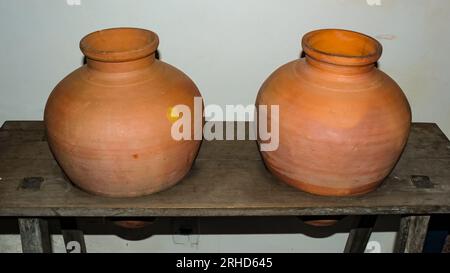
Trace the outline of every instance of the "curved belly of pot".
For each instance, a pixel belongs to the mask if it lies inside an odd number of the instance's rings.
[[[200,97],[200,94],[193,82],[179,70],[156,59],[151,66],[142,69],[120,73],[104,73],[85,66],[75,71],[58,84],[50,96],[45,109],[45,121],[49,144],[58,162],[71,181],[86,191],[96,194],[117,197],[127,197],[144,195],[164,190],[181,180],[190,170],[200,146],[200,140],[175,140],[171,135],[171,127],[178,118],[171,116],[171,109],[178,104],[187,105],[194,113],[194,97]]]
[[[302,59],[284,65],[272,74],[263,85],[258,95],[256,105],[279,105],[279,146],[277,150],[262,152],[263,159],[271,172],[290,185],[314,194],[340,196],[362,194],[375,189],[394,167],[405,145],[409,132],[411,117],[409,105],[402,91],[392,79],[382,72],[375,68],[369,72],[356,75],[341,75],[320,70],[312,66]]]

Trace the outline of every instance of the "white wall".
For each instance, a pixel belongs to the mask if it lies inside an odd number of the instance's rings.
[[[88,253],[97,253],[114,252],[121,253],[125,252],[140,253],[169,253],[173,252],[188,253],[222,252],[223,253],[299,253],[342,253],[347,239],[347,234],[339,233],[323,239],[317,239],[306,236],[302,234],[290,235],[275,234],[255,235],[212,235],[190,236],[178,236],[184,238],[178,242],[173,241],[175,236],[167,235],[158,235],[139,241],[128,241],[112,235],[85,235],[86,248]],[[391,232],[378,232],[372,236],[366,253],[383,253],[392,252],[395,234]],[[16,235],[4,235],[0,237],[0,253],[22,253],[21,246],[20,237]],[[63,239],[61,235],[52,235],[52,250],[56,253],[66,253]]]
[[[49,93],[59,80],[81,64],[82,55],[78,48],[78,42],[86,34],[98,29],[121,26],[132,26],[152,29],[159,34],[161,42],[159,49],[163,60],[180,68],[192,77],[202,91],[207,104],[252,104],[262,82],[276,67],[299,56],[301,36],[309,30],[328,27],[353,29],[379,38],[384,47],[384,53],[379,66],[395,79],[405,91],[411,104],[415,121],[435,121],[450,136],[450,77],[448,67],[450,63],[448,19],[450,15],[450,2],[446,0],[316,0],[312,1],[286,0],[168,0],[161,1],[137,0],[81,0],[80,6],[71,6],[66,3],[74,0],[0,0],[0,31],[2,39],[0,46],[1,61],[0,82],[0,122],[11,119],[41,119],[44,105]],[[367,3],[381,2],[380,6],[371,6]]]
[[[404,90],[412,107],[414,121],[434,121],[450,136],[450,92],[449,88],[450,38],[448,26],[450,15],[450,0],[316,0],[312,1],[286,0],[176,0],[153,1],[145,0],[82,0],[79,6],[68,5],[66,0],[0,0],[0,123],[6,120],[41,119],[45,102],[51,90],[63,77],[81,64],[82,55],[78,48],[78,42],[85,34],[99,29],[122,26],[131,26],[152,29],[159,34],[161,59],[185,71],[199,86],[207,104],[252,104],[262,82],[276,67],[299,56],[301,36],[310,30],[327,27],[353,29],[379,38],[384,47],[384,53],[379,66],[397,81]],[[367,3],[382,3],[371,6]]]
[[[223,218],[203,218],[195,220],[159,218],[154,224],[149,226],[147,230],[137,231],[118,230],[113,224],[94,219],[84,219],[79,222],[81,229],[85,231],[86,248],[88,252],[183,252],[188,253],[203,252],[227,252],[231,253],[240,252],[256,252],[260,253],[275,252],[297,252],[342,253],[348,236],[347,232],[356,219],[349,217],[345,218],[333,227],[315,228],[305,224],[295,217],[257,217]],[[377,221],[365,252],[371,253],[388,252],[393,252],[395,234],[392,230],[398,229],[399,216],[380,216]],[[6,234],[0,236],[0,253],[9,252],[21,252],[21,244],[19,235]],[[52,235],[53,252],[67,252],[61,235]],[[185,228],[189,226],[202,233],[202,235],[195,234],[189,235],[179,235],[177,231],[181,225]],[[126,234],[128,238],[134,237],[134,240],[126,240],[112,234]],[[50,221],[49,225],[56,234],[55,221]],[[250,231],[258,234],[238,234],[246,231]],[[14,221],[12,219],[7,224],[10,228]],[[167,235],[168,231],[176,235]],[[149,238],[149,234],[155,234]],[[136,238],[136,231],[139,235]]]

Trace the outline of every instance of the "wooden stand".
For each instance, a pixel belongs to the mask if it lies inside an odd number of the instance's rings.
[[[190,173],[182,182],[166,191],[144,197],[121,199],[94,196],[75,187],[64,175],[48,148],[42,122],[6,122],[0,130],[0,216],[19,218],[23,252],[51,252],[47,223],[42,218],[55,217],[62,219],[82,217],[169,217],[192,216],[296,216],[359,215],[361,220],[351,232],[344,252],[363,252],[371,233],[376,216],[386,214],[403,216],[395,252],[422,252],[430,214],[450,214],[450,142],[434,123],[417,123],[413,125],[408,144],[395,169],[378,189],[364,196],[339,198],[314,196],[297,190],[278,181],[265,169],[254,141],[204,141],[194,167]],[[80,252],[86,251],[81,230],[68,229],[62,232],[66,241],[79,241]]]

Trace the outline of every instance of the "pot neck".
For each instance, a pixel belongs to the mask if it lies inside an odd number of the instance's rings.
[[[305,59],[307,64],[315,68],[326,72],[344,75],[355,75],[362,74],[370,72],[376,68],[375,63],[372,63],[364,65],[359,65],[355,66],[353,65],[343,65],[330,63],[318,60],[310,56],[306,55]]]
[[[146,57],[135,60],[128,61],[114,62],[109,62],[96,60],[86,57],[86,64],[88,68],[99,71],[103,72],[114,73],[122,73],[127,72],[144,69],[144,68],[148,67],[154,63],[156,59],[155,57],[155,53],[154,53]]]
[[[369,72],[375,69],[375,65],[382,53],[382,46],[377,40],[364,34],[348,30],[334,29],[323,29],[310,32],[304,35],[302,42],[302,47],[306,56],[306,62],[310,65],[321,70],[333,73],[348,75],[361,74]]]

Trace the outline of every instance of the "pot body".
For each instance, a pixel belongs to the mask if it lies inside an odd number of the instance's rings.
[[[339,39],[336,46],[328,49],[332,52],[325,52],[323,42],[327,39],[327,35],[320,37],[316,43],[310,41],[318,33],[312,33],[302,40],[306,54],[306,58],[293,61],[280,67],[265,81],[258,94],[256,105],[279,105],[279,146],[277,150],[261,152],[266,165],[273,174],[285,182],[297,188],[314,194],[338,196],[362,194],[374,190],[390,172],[396,163],[405,145],[409,132],[411,120],[410,107],[404,94],[400,88],[388,75],[377,69],[374,65],[379,56],[370,57],[369,53],[381,55],[381,48],[376,44],[372,45],[375,53],[370,52],[365,55],[350,56],[351,52],[333,52],[334,48],[339,48]],[[349,31],[349,36],[356,35],[363,35]],[[347,63],[356,61],[352,57],[361,63]],[[324,30],[340,32],[342,30]]]
[[[181,180],[189,172],[199,149],[201,140],[174,140],[171,136],[171,128],[175,120],[170,114],[173,107],[180,104],[188,106],[194,113],[194,97],[201,97],[196,85],[182,72],[170,65],[155,59],[155,52],[158,42],[156,34],[149,31],[134,29],[112,29],[93,33],[82,40],[82,49],[87,57],[87,64],[76,70],[61,81],[55,88],[48,99],[44,116],[49,145],[58,162],[72,182],[88,192],[100,195],[116,197],[127,197],[144,195],[164,190]],[[96,44],[99,36],[105,40],[107,44]],[[142,49],[139,55],[134,47]]]

